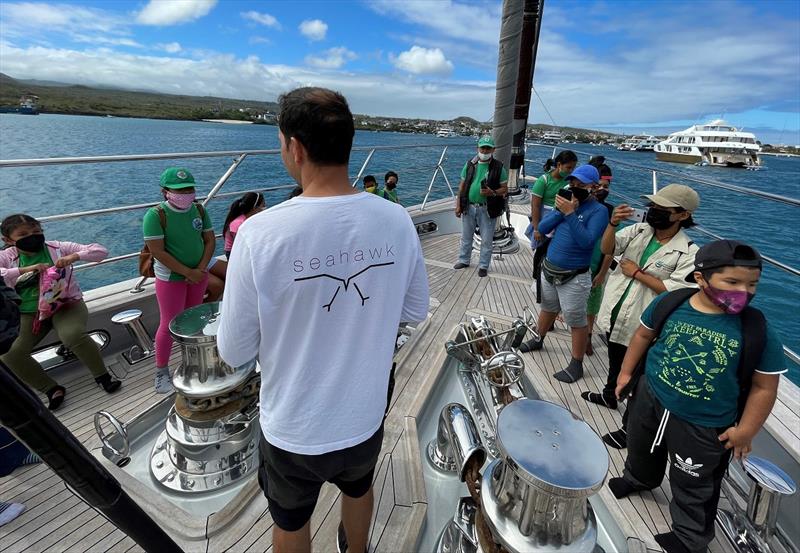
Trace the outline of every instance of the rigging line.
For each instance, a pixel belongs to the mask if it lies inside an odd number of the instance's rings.
[[[535,94],[541,103],[545,111],[550,118],[553,125],[553,126],[558,127],[558,126],[548,108],[539,94],[535,87],[532,87],[532,89]]]

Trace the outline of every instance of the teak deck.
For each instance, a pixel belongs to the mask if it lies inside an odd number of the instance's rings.
[[[475,266],[457,272],[451,268],[457,257],[458,235],[446,235],[422,240],[432,295],[431,315],[399,353],[397,379],[392,407],[386,422],[383,450],[375,476],[376,505],[371,532],[371,550],[389,552],[412,551],[416,532],[425,517],[426,497],[421,474],[414,470],[417,440],[413,414],[417,412],[434,381],[432,375],[444,361],[443,344],[451,335],[456,324],[469,315],[484,314],[503,328],[527,306],[537,309],[530,287],[531,252],[524,246],[519,253],[492,261],[489,278],[479,278]],[[18,519],[0,528],[0,550],[5,553],[50,551],[89,552],[116,552],[141,551],[135,543],[65,487],[64,483],[44,464],[20,468],[0,482],[0,500],[24,503],[28,508]],[[622,413],[589,404],[579,397],[582,390],[599,390],[605,381],[607,353],[604,344],[594,336],[595,354],[585,360],[586,375],[579,384],[567,385],[550,378],[552,373],[566,365],[570,356],[569,330],[562,323],[557,323],[555,331],[549,334],[543,351],[524,355],[528,376],[542,398],[563,405],[588,422],[600,434],[619,428]],[[134,366],[119,393],[109,397],[96,386],[88,374],[78,370],[66,383],[68,398],[57,416],[89,449],[100,446],[93,427],[93,414],[105,408],[124,422],[157,400],[153,390],[153,362]],[[662,488],[617,502],[604,486],[601,497],[629,536],[630,551],[660,550],[651,536],[669,530],[669,487],[666,480]],[[217,552],[270,552],[272,521],[265,500],[260,494],[237,520],[219,536],[199,543],[184,544],[188,551]],[[314,549],[319,552],[335,551],[335,537],[339,519],[339,490],[329,485],[324,487],[311,523]],[[798,449],[797,414],[800,410],[797,400],[782,397],[769,422],[786,448]],[[624,452],[610,449],[610,477],[620,475],[624,462]],[[712,543],[712,552],[728,550],[719,538]],[[113,359],[111,369],[122,369]]]

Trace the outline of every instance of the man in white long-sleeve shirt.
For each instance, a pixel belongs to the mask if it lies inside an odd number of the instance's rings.
[[[343,492],[340,537],[351,553],[365,552],[373,504],[371,484],[381,446],[390,372],[398,324],[426,319],[430,294],[422,252],[414,224],[403,207],[350,187],[347,165],[354,135],[353,118],[346,101],[339,93],[319,88],[299,88],[280,97],[279,131],[282,158],[288,172],[300,185],[304,193],[248,219],[240,228],[231,254],[218,338],[219,355],[229,364],[236,367],[258,356],[261,368],[260,421],[262,433],[259,478],[274,520],[273,541],[275,553],[310,551],[309,523],[323,482],[333,482]]]

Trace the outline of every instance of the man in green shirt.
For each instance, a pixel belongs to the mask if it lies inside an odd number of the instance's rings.
[[[376,193],[378,195],[394,203],[400,204],[396,189],[399,178],[397,174],[393,171],[388,171],[385,176],[385,184],[384,188]]]
[[[462,170],[458,196],[455,211],[456,216],[462,220],[462,232],[458,262],[454,265],[454,269],[462,269],[470,266],[474,232],[477,226],[481,237],[481,247],[479,259],[479,277],[487,276],[492,253],[493,241],[496,219],[504,211],[507,189],[508,173],[501,162],[493,157],[495,144],[491,136],[483,136],[478,143],[478,154],[466,163]]]

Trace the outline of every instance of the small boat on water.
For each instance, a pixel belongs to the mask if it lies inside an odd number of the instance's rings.
[[[39,115],[38,104],[39,97],[32,94],[23,94],[20,99],[18,107],[0,107],[0,113],[14,113],[30,115]]]
[[[753,133],[747,132],[730,125],[720,119],[701,125],[694,125],[684,130],[670,134],[667,139],[657,144],[654,148],[657,160],[681,163],[701,164],[724,167],[738,167],[761,166],[760,156],[761,146]]]
[[[556,145],[560,144],[563,140],[563,136],[559,131],[555,130],[545,131],[540,140],[539,143],[543,144],[552,145]]]
[[[445,138],[454,137],[458,135],[449,127],[440,127],[436,132],[437,137]]]

